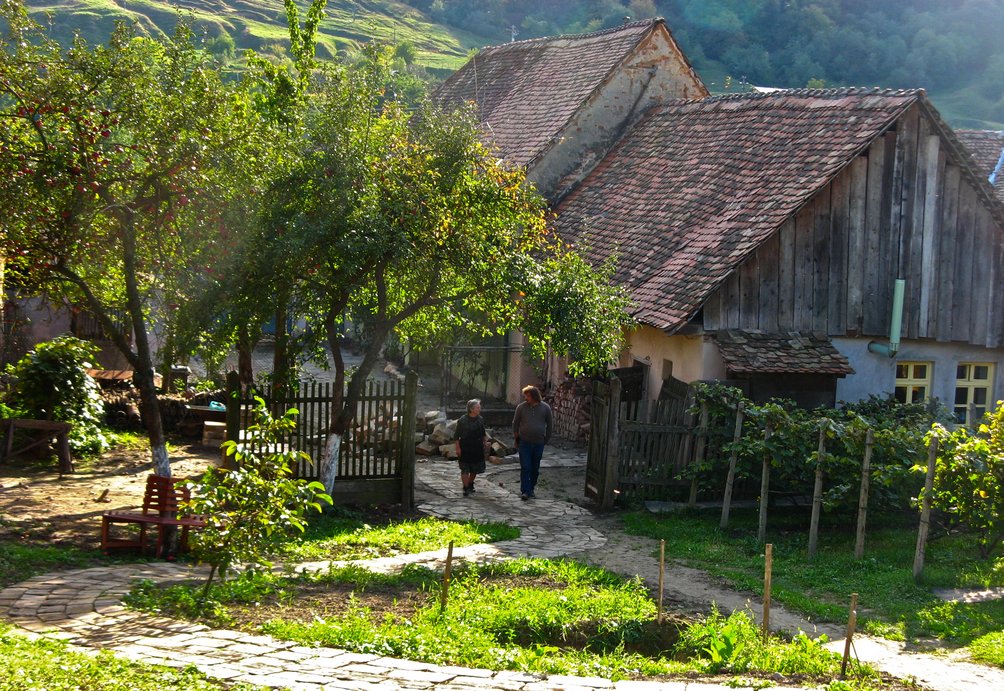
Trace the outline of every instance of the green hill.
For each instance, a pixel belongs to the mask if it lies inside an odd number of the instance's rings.
[[[260,52],[283,54],[288,44],[285,12],[281,0],[240,0],[233,2],[213,0],[28,0],[27,5],[37,17],[48,12],[53,36],[67,44],[76,31],[91,42],[104,41],[118,20],[132,22],[142,32],[152,35],[170,34],[177,21],[179,12],[191,15],[208,39],[229,44],[230,39],[238,51],[249,48]],[[409,42],[417,49],[416,62],[434,70],[451,71],[463,64],[472,49],[485,45],[487,41],[462,29],[447,27],[433,22],[416,8],[390,0],[362,1],[353,2],[329,1],[325,17],[319,28],[318,53],[321,58],[331,58],[340,53],[351,52],[362,43],[377,41],[392,43]],[[298,2],[303,10],[307,3]]]
[[[629,15],[636,19],[661,15],[699,73],[713,91],[723,91],[727,80],[733,90],[749,84],[787,88],[814,86],[877,86],[891,88],[925,88],[946,119],[955,127],[1004,129],[1004,43],[997,38],[1004,33],[1004,0],[884,0],[880,3],[855,0],[492,0],[328,0],[327,15],[319,30],[319,53],[323,58],[351,52],[364,41],[408,42],[417,49],[415,61],[442,76],[462,65],[470,50],[510,40],[593,31],[617,25]],[[77,30],[90,40],[104,40],[116,19],[126,19],[151,34],[171,32],[179,10],[192,13],[216,49],[245,48],[282,55],[288,42],[282,0],[68,0],[26,0],[35,12],[50,10],[55,34],[65,41]]]

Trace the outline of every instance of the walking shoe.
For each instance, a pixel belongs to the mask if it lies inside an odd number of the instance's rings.
[[[466,487],[464,487],[463,490],[463,496],[469,496],[472,490],[470,488]]]
[[[520,498],[524,501],[528,500],[530,497],[531,496],[525,493],[521,493]]]
[[[471,485],[468,489],[471,494],[475,493],[476,491],[474,485]]]

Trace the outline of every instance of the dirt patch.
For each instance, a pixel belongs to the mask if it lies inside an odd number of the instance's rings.
[[[77,472],[64,475],[58,474],[56,458],[28,459],[16,457],[0,465],[0,540],[39,545],[66,545],[86,549],[98,549],[100,545],[101,516],[107,510],[141,508],[147,475],[154,471],[149,450],[114,450],[97,459],[76,462]],[[171,467],[173,477],[193,477],[218,464],[220,455],[212,449],[184,440],[171,444]]]

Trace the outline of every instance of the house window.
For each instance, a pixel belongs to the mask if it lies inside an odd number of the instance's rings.
[[[929,362],[898,362],[896,366],[895,399],[902,403],[923,403],[929,398],[930,392],[933,363]]]
[[[972,426],[979,424],[987,410],[988,403],[993,400],[992,395],[992,383],[994,379],[995,369],[993,363],[959,363],[957,368],[954,410],[957,421],[961,424]]]

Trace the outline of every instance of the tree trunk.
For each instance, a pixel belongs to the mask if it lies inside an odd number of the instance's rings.
[[[250,336],[246,329],[241,329],[237,339],[239,384],[242,394],[246,394],[253,387],[253,357],[252,357],[254,345]]]
[[[7,356],[6,327],[5,318],[6,306],[5,279],[5,256],[0,249],[0,367],[4,364]]]
[[[148,367],[134,371],[133,381],[141,395],[140,406],[141,417],[146,428],[150,445],[155,474],[167,477],[171,476],[170,465],[160,412],[152,365]]]
[[[288,346],[289,340],[286,324],[288,312],[285,303],[281,301],[275,315],[275,338],[273,360],[273,377],[272,384],[273,396],[278,397],[281,392],[285,390],[288,384],[290,371]]]

